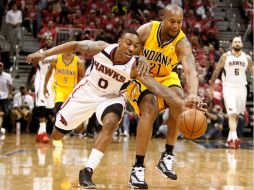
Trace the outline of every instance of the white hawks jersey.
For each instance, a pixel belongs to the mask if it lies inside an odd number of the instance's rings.
[[[50,66],[50,59],[55,56],[51,56],[49,57],[48,57],[42,61],[39,61],[38,64],[38,68],[36,72],[35,79],[35,80],[39,81],[37,80],[43,80],[43,83],[45,78],[45,77]],[[53,82],[53,74],[52,74],[48,82],[51,83],[49,82]],[[40,52],[40,53],[44,51],[42,49],[38,51]]]
[[[238,87],[243,86],[247,84],[246,73],[246,72],[248,65],[247,55],[243,52],[240,53],[242,54],[238,57],[235,56],[231,53],[233,52],[228,51],[226,54],[226,58],[224,66],[224,70],[222,74],[222,76],[223,86]]]
[[[127,82],[131,79],[130,76],[131,70],[134,63],[136,63],[136,60],[133,56],[128,62],[121,64],[115,64],[113,60],[114,54],[118,46],[118,44],[113,44],[108,46],[103,50],[99,53],[93,57],[92,63],[88,69],[87,70],[86,74],[86,78],[90,85],[91,85],[98,90],[99,94],[102,94],[103,96],[108,95],[119,95],[125,86],[123,84]]]

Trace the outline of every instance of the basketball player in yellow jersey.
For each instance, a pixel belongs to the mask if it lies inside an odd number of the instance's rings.
[[[194,58],[191,46],[181,28],[183,20],[183,11],[181,7],[172,4],[167,6],[163,9],[162,18],[162,22],[152,21],[143,25],[137,30],[143,44],[143,48],[142,55],[146,57],[147,61],[150,62],[150,75],[154,77],[157,81],[173,90],[179,97],[184,98],[184,94],[177,73],[174,72],[174,69],[180,60],[181,60],[186,78],[189,93],[185,100],[186,100],[189,107],[201,105],[201,99],[197,96],[198,86],[198,81]],[[133,81],[127,89],[127,97],[137,113],[140,117],[137,128],[136,149],[136,161],[132,169],[129,184],[132,188],[147,189],[148,186],[144,178],[144,160],[150,138],[151,138],[153,124],[159,111],[166,109],[162,98],[156,96],[141,83],[138,81]],[[176,180],[177,176],[173,170],[173,164],[174,158],[173,149],[177,139],[178,134],[178,130],[176,126],[176,121],[183,109],[175,105],[170,105],[170,115],[167,124],[168,128],[167,133],[165,148],[157,165],[158,170],[164,175],[172,180]]]
[[[51,63],[45,78],[44,89],[44,95],[46,96],[48,95],[47,84],[49,79],[52,74],[52,73],[54,69],[54,82],[52,87],[54,91],[55,95],[55,108],[56,112],[58,112],[62,105],[72,91],[75,85],[83,78],[84,74],[84,61],[80,59],[75,55],[71,53],[67,53],[69,54],[59,54],[55,57],[53,57],[50,61]]]

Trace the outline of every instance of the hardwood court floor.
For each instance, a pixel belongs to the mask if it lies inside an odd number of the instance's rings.
[[[51,144],[41,144],[35,143],[35,135],[21,134],[20,139],[13,134],[7,134],[4,140],[0,140],[0,190],[74,190],[78,189],[78,175],[79,171],[85,164],[93,144],[94,140],[75,137],[64,139],[64,150],[54,150]],[[156,170],[155,166],[160,156],[160,152],[164,149],[164,139],[152,139],[150,143],[149,149],[146,160],[146,180],[150,189],[163,190],[253,190],[253,148],[249,149],[230,150],[223,148],[205,148],[202,144],[186,140],[178,140],[175,150],[176,159],[175,169],[178,175],[178,181],[173,181],[164,177]],[[99,166],[95,171],[93,179],[97,185],[97,189],[129,189],[127,182],[128,182],[131,167],[134,161],[135,151],[135,138],[132,137],[128,139],[120,138],[113,141]]]

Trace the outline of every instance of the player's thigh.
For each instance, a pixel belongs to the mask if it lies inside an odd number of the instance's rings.
[[[237,113],[237,96],[238,92],[234,89],[236,88],[228,87],[224,86],[223,89],[223,94],[224,102],[227,112],[228,115],[235,114]]]
[[[237,108],[238,114],[244,114],[246,108],[247,94],[247,90],[246,86],[244,86],[240,88],[237,92],[238,93],[237,100],[238,100],[237,103]]]
[[[113,113],[116,116],[117,122],[120,122],[124,112],[125,106],[125,101],[123,97],[115,97],[117,98],[106,99],[106,98],[97,106],[96,111],[96,116],[98,121],[102,126],[103,124],[103,120],[105,120],[105,115],[106,117],[109,113]]]
[[[97,106],[100,102],[101,101],[99,97],[90,95],[89,92],[83,91],[82,92],[82,89],[73,96],[68,96],[70,97],[66,100],[57,114],[56,119],[56,123],[55,125],[59,128],[69,130],[75,129],[77,127],[84,121],[88,120],[92,115],[95,111]]]
[[[64,102],[68,97],[71,93],[73,89],[73,88],[64,87],[56,86],[55,87],[55,102]]]

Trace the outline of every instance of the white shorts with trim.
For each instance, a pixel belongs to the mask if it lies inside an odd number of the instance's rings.
[[[102,125],[101,117],[105,109],[111,105],[119,103],[125,108],[125,101],[123,97],[114,95],[106,96],[101,96],[97,95],[95,90],[84,80],[84,82],[77,85],[62,106],[57,115],[55,125],[59,128],[65,130],[71,130],[77,127],[83,122],[87,120],[95,113],[98,120],[101,125]]]
[[[246,108],[247,90],[246,86],[238,87],[233,87],[223,86],[223,93],[224,101],[227,112],[228,115],[233,114],[244,114],[244,112]]]

